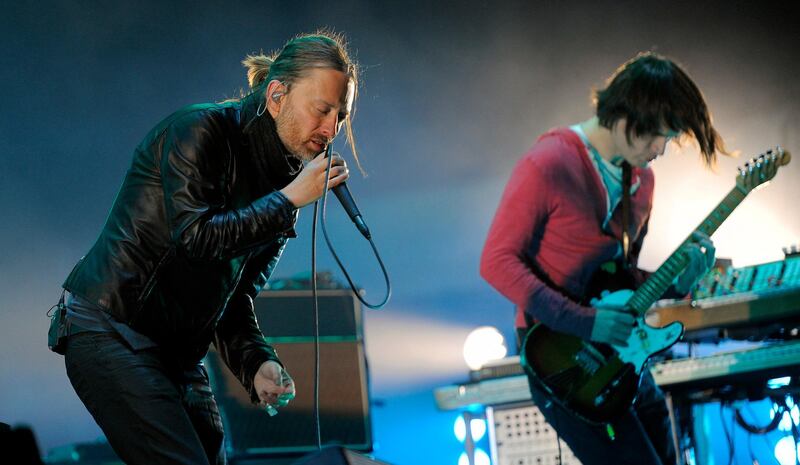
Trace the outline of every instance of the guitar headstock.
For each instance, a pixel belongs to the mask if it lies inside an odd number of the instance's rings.
[[[750,191],[774,178],[779,167],[786,165],[791,161],[791,154],[779,146],[775,148],[768,150],[764,153],[746,162],[743,167],[739,167],[739,172],[736,179],[736,185],[745,192],[750,192]]]

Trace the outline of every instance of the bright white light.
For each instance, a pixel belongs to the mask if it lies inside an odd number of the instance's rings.
[[[470,369],[476,370],[482,367],[486,362],[500,359],[506,356],[507,350],[503,336],[496,328],[488,326],[483,326],[472,331],[467,337],[464,343],[463,354],[466,362]]]
[[[767,387],[770,389],[777,389],[777,388],[789,385],[792,377],[788,376],[787,377],[775,378],[767,381]]]
[[[491,460],[489,456],[485,451],[480,448],[476,448],[474,454],[474,465],[491,465]],[[466,452],[462,452],[460,456],[458,461],[458,465],[469,465],[469,460],[468,456]]]
[[[472,438],[475,443],[481,440],[485,434],[487,429],[486,421],[481,419],[472,419],[470,422],[470,426]]]
[[[485,451],[480,448],[475,448],[474,461],[475,465],[491,465],[491,461],[489,455]]]
[[[789,412],[784,411],[782,415],[782,417],[778,425],[778,429],[781,431],[791,431],[792,428],[791,417]]]
[[[466,438],[466,425],[463,416],[459,415],[455,421],[454,426],[454,433],[459,442],[464,442]]]
[[[800,426],[800,407],[795,404],[791,396],[786,396],[785,400],[786,404],[789,409],[788,411],[783,411],[782,418],[778,425],[778,429],[781,431],[792,431],[793,426]],[[777,405],[774,405],[772,410],[770,412],[770,419],[774,418],[775,412],[777,409]]]
[[[796,462],[796,453],[800,454],[800,447],[797,446],[791,436],[784,436],[775,444],[774,453],[775,457],[780,464],[781,465],[794,465]]]

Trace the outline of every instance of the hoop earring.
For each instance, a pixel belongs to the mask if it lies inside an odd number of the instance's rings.
[[[261,103],[262,102],[260,102],[257,108],[257,111],[256,116],[259,117],[263,115],[267,108],[265,104],[262,110]]]

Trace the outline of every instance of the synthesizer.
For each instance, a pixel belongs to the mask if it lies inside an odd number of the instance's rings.
[[[778,343],[740,350],[715,354],[709,356],[677,359],[655,363],[650,368],[657,384],[666,390],[709,389],[729,384],[763,383],[770,378],[800,374],[800,340],[791,342]]]
[[[794,247],[784,260],[737,268],[728,266],[711,269],[692,290],[690,300],[662,301],[649,310],[645,320],[652,326],[661,327],[678,320],[685,325],[683,341],[716,342],[726,339],[740,339],[756,340],[768,338],[789,339],[795,337],[800,329],[800,255]]]
[[[654,307],[646,314],[646,321],[650,326],[661,327],[678,320],[685,325],[683,341],[718,341],[726,339],[744,339],[758,335],[757,328],[764,328],[763,334],[775,337],[777,333],[783,333],[786,338],[797,336],[796,332],[792,335],[792,330],[800,326],[800,287],[793,287],[750,291],[729,295],[709,297],[691,302],[683,301]]]
[[[522,401],[529,401],[531,398],[528,383],[527,375],[515,375],[505,377],[461,384],[451,385],[434,389],[434,395],[437,406],[440,410],[451,410],[466,409],[488,405],[498,405]]]
[[[716,354],[710,356],[678,359],[653,363],[649,368],[656,382],[665,391],[685,391],[716,388],[730,384],[753,384],[764,383],[769,379],[783,376],[800,375],[800,341],[793,341],[761,346],[753,348]],[[438,408],[442,410],[454,410],[486,405],[496,405],[530,400],[530,396],[527,377],[523,374],[446,386],[435,389],[434,395]]]

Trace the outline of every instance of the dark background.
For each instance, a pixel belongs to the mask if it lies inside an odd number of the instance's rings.
[[[601,85],[619,64],[641,51],[655,50],[678,59],[703,89],[719,129],[731,147],[748,157],[778,143],[797,152],[800,103],[797,3],[717,1],[511,2],[288,1],[216,2],[188,2],[4,2],[0,19],[0,195],[0,422],[31,424],[43,449],[96,438],[101,434],[67,382],[62,359],[46,349],[47,309],[56,302],[64,277],[95,240],[139,140],[157,121],[185,104],[235,97],[246,82],[240,62],[246,53],[277,49],[293,35],[326,25],[346,34],[364,75],[355,118],[356,136],[368,178],[354,173],[350,183],[391,273],[395,296],[385,309],[367,314],[367,353],[371,369],[376,457],[399,465],[456,463],[461,447],[451,432],[456,413],[435,411],[432,388],[466,379],[467,369],[460,354],[465,336],[477,325],[494,325],[511,340],[513,307],[478,278],[478,258],[489,223],[513,164],[543,130],[583,120],[591,115],[590,89]],[[731,188],[738,160],[721,160],[716,172],[704,170],[691,144],[654,163],[657,181],[655,208],[642,258],[643,267],[654,269]],[[781,259],[781,247],[799,242],[800,161],[795,161],[768,187],[752,194],[714,237],[719,255],[742,265]],[[381,297],[383,282],[373,258],[337,205],[331,203],[328,228],[356,278],[373,302]],[[289,276],[309,270],[311,211],[301,213],[300,238],[290,243],[275,276]],[[336,269],[320,242],[320,270]],[[354,164],[342,141],[335,146]]]

